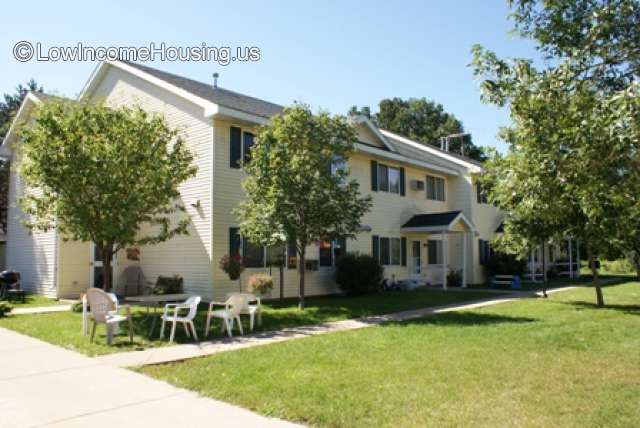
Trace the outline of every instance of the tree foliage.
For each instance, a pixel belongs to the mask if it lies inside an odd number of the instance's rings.
[[[196,173],[193,158],[177,130],[170,128],[161,116],[149,114],[139,108],[122,107],[113,109],[102,105],[56,101],[43,104],[35,110],[33,123],[21,129],[19,142],[20,172],[28,189],[21,201],[24,211],[30,215],[29,227],[36,230],[47,230],[55,226],[64,238],[95,243],[103,261],[105,286],[109,290],[112,284],[111,261],[113,254],[126,246],[155,244],[169,239],[178,234],[185,234],[190,220],[180,202],[178,186]]]
[[[495,153],[485,165],[487,171],[480,179],[488,192],[490,201],[508,213],[504,226],[505,234],[496,242],[502,249],[513,252],[522,251],[543,239],[564,236],[580,239],[588,251],[594,277],[598,306],[604,304],[594,260],[621,242],[620,231],[625,229],[626,219],[640,208],[634,194],[638,189],[640,109],[640,92],[636,80],[635,56],[618,37],[627,38],[632,45],[638,36],[636,1],[550,1],[538,2],[523,0],[512,3],[517,30],[521,35],[532,38],[550,61],[544,69],[537,70],[528,59],[504,60],[478,46],[473,47],[475,75],[481,78],[482,100],[501,106],[509,105],[513,125],[501,130],[500,136],[511,148],[505,156]],[[636,13],[628,13],[632,5]]]
[[[440,146],[440,139],[447,136],[464,133],[464,128],[462,122],[456,118],[453,114],[446,112],[441,104],[422,98],[410,98],[406,100],[397,97],[381,100],[378,106],[379,112],[372,114],[368,105],[359,109],[355,106],[351,107],[349,115],[362,115],[369,118],[381,128],[400,134],[425,144]],[[449,150],[458,154],[463,154],[471,158],[481,161],[485,158],[482,149],[474,145],[469,135],[450,139]]]
[[[253,242],[265,245],[273,245],[288,242],[295,243],[300,262],[300,307],[304,307],[305,262],[307,246],[317,241],[351,237],[359,230],[361,217],[371,208],[371,199],[360,195],[358,182],[348,178],[349,171],[345,162],[355,150],[356,136],[354,129],[345,117],[333,117],[322,111],[314,115],[308,106],[299,104],[284,109],[282,114],[274,117],[268,126],[262,128],[251,151],[251,161],[243,166],[248,175],[243,184],[247,197],[234,212],[240,217],[240,230],[242,235]],[[336,164],[341,164],[345,168],[332,168]]]

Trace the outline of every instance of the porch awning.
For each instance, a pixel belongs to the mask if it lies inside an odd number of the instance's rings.
[[[423,214],[419,214],[415,215],[401,227],[401,232],[451,232],[456,231],[456,225],[461,224],[472,232],[477,233],[475,225],[464,215],[462,211],[450,211],[446,212]]]

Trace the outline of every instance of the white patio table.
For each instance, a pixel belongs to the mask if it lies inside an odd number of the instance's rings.
[[[168,303],[182,302],[189,298],[189,294],[180,293],[178,294],[156,294],[136,296],[129,296],[125,298],[125,302],[141,306],[147,307],[147,311],[150,308],[154,308],[153,314],[149,314],[148,316],[152,316],[152,323],[149,337],[152,337],[157,317],[152,315],[156,313],[157,308],[162,307]]]

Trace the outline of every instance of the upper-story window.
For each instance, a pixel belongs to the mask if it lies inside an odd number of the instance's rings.
[[[381,191],[398,194],[404,197],[405,193],[405,169],[401,167],[395,167],[382,164],[372,160],[371,163],[371,187],[373,191]]]
[[[250,161],[250,157],[251,149],[254,144],[255,134],[242,130],[241,128],[232,126],[230,129],[230,168],[241,168],[242,164]]]
[[[445,192],[445,182],[444,178],[428,175],[426,177],[426,198],[430,200],[441,201],[446,201]]]
[[[480,182],[476,183],[476,189],[477,203],[480,204],[488,204],[488,201],[486,193],[482,188],[481,184],[479,183]]]

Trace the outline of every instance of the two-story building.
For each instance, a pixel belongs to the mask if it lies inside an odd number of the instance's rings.
[[[237,220],[231,212],[243,198],[241,160],[251,147],[257,128],[283,109],[279,105],[133,63],[108,60],[97,67],[80,95],[84,99],[103,101],[110,106],[139,105],[148,111],[162,113],[171,126],[180,128],[198,167],[197,175],[180,186],[181,201],[192,218],[189,235],[176,237],[165,243],[140,248],[139,257],[127,257],[131,252],[123,251],[116,256],[114,278],[118,278],[126,267],[138,263],[148,279],[177,274],[183,277],[186,291],[208,297],[220,297],[239,288],[218,266],[219,258],[231,252],[239,251],[247,268],[243,274],[243,283],[251,273],[268,271],[279,283],[279,268],[272,266],[285,253],[284,286],[286,296],[297,296],[298,260],[289,249],[262,248],[244,240],[238,235]],[[471,159],[413,141],[403,136],[378,128],[366,118],[354,118],[353,124],[358,134],[357,152],[347,161],[352,175],[359,182],[362,193],[373,195],[373,209],[361,219],[361,229],[354,240],[318,243],[308,249],[307,294],[326,294],[338,291],[333,279],[336,258],[346,251],[373,254],[384,265],[386,278],[412,279],[419,283],[443,284],[450,269],[461,271],[464,283],[479,283],[485,280],[482,265],[488,254],[488,244],[500,222],[500,213],[484,200],[473,183],[472,176],[482,171],[482,166]],[[23,286],[26,290],[58,297],[76,297],[87,288],[100,283],[100,266],[91,243],[68,241],[55,230],[45,233],[31,233],[20,223],[24,216],[17,203],[23,188],[14,164],[20,148],[14,123],[2,147],[3,153],[14,160],[10,180],[10,201],[7,251],[7,266],[22,273]],[[28,120],[30,112],[46,96],[30,93],[21,107],[15,122]]]

